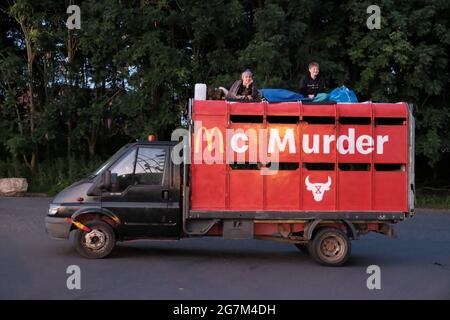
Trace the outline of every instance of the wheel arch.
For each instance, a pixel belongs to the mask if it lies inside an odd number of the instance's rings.
[[[122,223],[118,216],[109,210],[103,208],[93,207],[88,207],[79,210],[73,213],[71,217],[72,220],[83,223],[93,220],[99,220],[103,221],[107,223],[112,227],[118,238],[121,236],[120,231],[120,227]],[[76,226],[72,225],[70,231],[76,229]]]
[[[311,240],[316,233],[321,229],[328,227],[324,224],[320,224],[325,220],[319,219],[316,220],[314,220],[307,224],[307,225],[304,232],[304,236],[307,240]],[[357,231],[353,223],[350,221],[346,219],[335,220],[343,224],[346,230],[347,236],[351,239],[357,239],[358,235]]]

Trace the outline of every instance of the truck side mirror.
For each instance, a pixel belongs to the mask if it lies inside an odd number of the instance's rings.
[[[106,171],[100,176],[95,179],[94,182],[90,188],[88,189],[87,194],[89,196],[100,196],[102,195],[102,191],[109,190],[111,187],[111,173],[108,169],[108,171]]]

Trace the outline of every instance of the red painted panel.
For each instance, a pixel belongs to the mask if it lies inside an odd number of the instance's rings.
[[[226,113],[227,102],[223,100],[194,100],[193,107],[193,115],[225,115]]]
[[[264,132],[259,131],[265,127],[261,124],[245,123],[231,123],[229,127],[230,130],[227,133],[227,163],[248,162],[254,163],[260,161],[260,154],[266,155],[267,147],[259,143],[260,137],[264,136]],[[245,150],[244,152],[234,152],[231,146],[232,138],[237,134],[235,142],[235,148]],[[247,138],[241,135],[244,134]],[[263,151],[258,149],[263,148]]]
[[[299,140],[300,142],[298,130],[299,126],[295,124],[272,124],[267,126],[267,151],[275,151],[272,153],[267,153],[268,156],[271,162],[298,162],[299,158],[300,147]],[[283,151],[280,151],[279,145],[280,147],[284,141],[285,143]],[[272,142],[273,150],[268,150],[271,145],[271,138]],[[290,145],[290,141],[294,141]]]
[[[408,130],[406,125],[379,125],[375,127],[375,134],[377,142],[377,149],[374,156],[374,161],[378,163],[394,163],[403,164],[407,163],[408,153]],[[386,140],[386,137],[388,140],[382,144],[378,143],[381,139]]]
[[[372,152],[375,152],[374,145],[375,141],[372,137],[372,129],[371,125],[343,125],[339,125],[338,136],[332,146],[336,149],[337,140],[342,139],[342,143],[339,143],[338,162],[356,163],[370,163],[372,158]]]
[[[303,104],[302,107],[303,112],[303,116],[316,116],[327,117],[332,116],[333,118],[336,114],[335,104],[325,105],[307,105]]]
[[[230,170],[229,173],[230,180],[229,189],[230,198],[229,205],[230,210],[263,210],[263,176],[261,175],[259,170]]]
[[[339,210],[347,211],[371,210],[371,171],[343,171],[339,170],[338,193],[338,206]]]
[[[407,176],[405,171],[376,171],[375,174],[374,201],[374,210],[385,211],[407,211]]]
[[[257,103],[251,102],[247,103],[231,102],[229,104],[230,110],[230,114],[243,115],[264,115],[265,103]]]
[[[283,171],[279,170],[275,175],[268,175],[264,177],[266,190],[265,194],[266,196],[266,210],[299,210],[299,201],[300,193],[299,189],[300,169],[290,171]]]
[[[299,102],[281,102],[279,103],[271,103],[267,105],[267,114],[270,115],[288,115],[299,116],[300,104]]]
[[[407,118],[408,114],[408,111],[406,103],[402,102],[403,103],[373,103],[375,117],[392,117]]]
[[[360,103],[356,104],[352,103],[344,104],[345,103],[341,103],[337,104],[337,105],[339,117],[371,117],[372,111],[371,103]]]
[[[303,167],[303,175],[301,183],[301,192],[302,196],[303,210],[321,211],[322,210],[335,210],[335,193],[336,189],[335,176],[335,171],[330,171],[308,170]],[[331,179],[331,183],[327,189],[325,184],[330,181]],[[307,178],[309,181],[309,186],[308,188]]]
[[[225,209],[225,189],[226,165],[216,165],[199,164],[191,166],[191,208],[196,210]]]
[[[300,147],[302,151],[301,157],[303,162],[330,162],[334,163],[336,155],[336,145],[333,141],[329,144],[324,142],[324,135],[329,135],[327,136],[335,135],[335,125],[325,124],[314,124],[302,123],[300,126],[301,131],[300,142]]]
[[[225,163],[226,134],[226,130],[225,130],[227,122],[226,115],[201,115],[203,116],[196,115],[194,118],[194,131],[192,137],[192,160],[194,164],[203,163]]]

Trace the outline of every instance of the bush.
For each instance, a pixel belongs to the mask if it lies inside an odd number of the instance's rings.
[[[46,193],[50,196],[53,196],[74,182],[87,176],[100,166],[102,162],[100,158],[95,158],[87,160],[71,158],[58,158],[51,160],[47,160],[38,164],[37,170],[34,176],[32,176],[27,167],[21,162],[17,160],[5,161],[0,162],[0,177],[22,177],[27,178],[29,185],[28,192],[41,192]]]
[[[416,200],[416,207],[421,208],[450,209],[450,190],[443,188],[424,187],[417,189]]]

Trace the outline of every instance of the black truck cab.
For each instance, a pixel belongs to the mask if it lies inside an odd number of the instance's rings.
[[[84,237],[81,242],[92,246],[88,250],[77,247],[82,255],[89,257],[98,258],[98,254],[92,253],[96,243],[98,248],[103,240],[103,246],[108,240],[126,240],[142,238],[173,239],[178,239],[182,233],[181,216],[181,186],[180,167],[170,160],[170,152],[177,142],[157,141],[142,141],[128,144],[123,147],[90,176],[69,186],[55,197],[50,205],[49,211],[45,222],[47,231],[53,238],[62,239],[68,239],[70,232],[75,229],[86,230],[94,229],[88,223],[93,220],[98,224],[103,224],[103,228],[97,228],[93,234],[84,232],[80,236]],[[102,229],[106,234],[101,234]],[[91,234],[92,238],[87,237]]]

